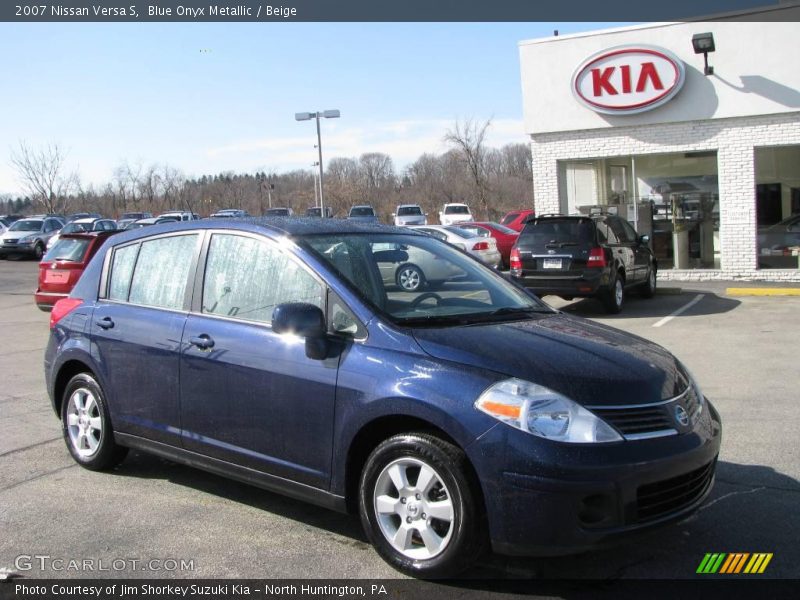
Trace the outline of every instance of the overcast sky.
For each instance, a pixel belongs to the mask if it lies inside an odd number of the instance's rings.
[[[87,183],[100,184],[109,181],[120,163],[169,164],[190,177],[227,171],[246,172],[308,168],[316,158],[314,122],[295,122],[294,112],[339,109],[342,117],[322,122],[324,159],[376,151],[392,155],[398,170],[424,152],[442,152],[442,136],[457,118],[494,119],[488,138],[491,146],[524,141],[517,43],[522,40],[550,36],[556,28],[563,34],[611,27],[619,24],[563,23],[435,23],[346,24],[342,23],[144,24],[1,24],[0,31],[3,91],[0,100],[0,193],[17,194],[23,190],[10,163],[11,153],[21,140],[34,147],[56,142],[68,152],[68,165]]]

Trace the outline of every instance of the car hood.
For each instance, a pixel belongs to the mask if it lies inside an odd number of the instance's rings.
[[[658,345],[633,335],[583,319],[560,314],[542,314],[527,320],[443,328],[420,328],[412,330],[414,337],[424,351],[434,357],[490,370],[543,385],[585,405],[602,406],[644,404],[673,398],[683,392],[688,384],[688,376],[673,355]]]

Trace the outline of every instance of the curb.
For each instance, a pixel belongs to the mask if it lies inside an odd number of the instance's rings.
[[[731,296],[800,296],[800,288],[726,288],[726,295]]]

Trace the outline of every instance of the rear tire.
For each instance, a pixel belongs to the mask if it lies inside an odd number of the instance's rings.
[[[610,284],[608,290],[602,295],[602,301],[608,314],[617,314],[621,312],[625,297],[624,277],[620,272],[616,272]]]
[[[61,403],[62,430],[66,444],[73,458],[80,466],[93,471],[107,470],[121,462],[129,450],[116,444],[103,389],[90,373],[81,373],[74,376],[66,386]]]
[[[370,454],[361,476],[359,488],[359,504],[361,520],[366,534],[383,559],[399,571],[418,578],[439,578],[455,576],[471,566],[478,558],[486,545],[485,518],[477,484],[471,479],[467,457],[461,449],[439,438],[423,433],[406,433],[393,436],[382,443]]]
[[[425,283],[425,277],[421,269],[415,265],[411,264],[404,264],[396,270],[396,283],[403,291],[410,292],[416,292],[422,289]]]

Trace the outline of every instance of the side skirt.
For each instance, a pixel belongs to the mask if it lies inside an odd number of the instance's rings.
[[[345,498],[320,489],[218,459],[206,456],[190,451],[125,433],[114,432],[115,441],[120,445],[152,454],[215,474],[226,477],[270,491],[346,514],[347,510]]]

